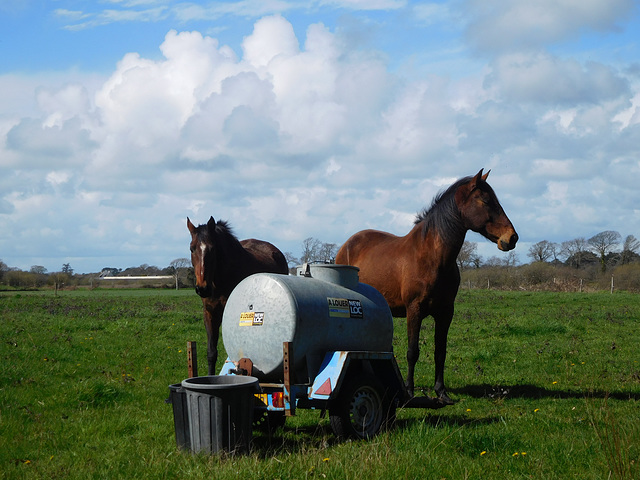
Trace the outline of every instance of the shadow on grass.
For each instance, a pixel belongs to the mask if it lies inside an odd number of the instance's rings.
[[[346,441],[335,436],[330,425],[320,424],[294,427],[286,426],[279,428],[273,432],[257,432],[254,430],[251,443],[251,453],[261,458],[271,458],[275,455],[282,454],[296,454],[329,447],[345,442]]]
[[[565,390],[548,389],[534,385],[497,385],[481,384],[479,385],[469,385],[459,388],[450,388],[449,392],[458,395],[463,395],[475,398],[505,399],[514,398],[526,398],[530,399],[553,398],[561,399],[584,398],[607,398],[619,400],[640,400],[640,393],[636,392],[610,392],[598,390],[573,391]]]
[[[477,425],[488,425],[500,422],[501,421],[500,417],[471,418],[458,415],[448,415],[432,412],[424,414],[426,415],[421,419],[398,419],[395,424],[395,428],[400,429],[411,429],[417,422],[421,422],[435,428],[443,426],[456,427],[463,427],[470,424]]]
[[[271,433],[254,430],[251,445],[251,453],[261,458],[271,458],[277,455],[302,453],[332,447],[337,445],[354,441],[368,442],[365,440],[354,440],[335,437],[331,426],[325,422],[314,425],[309,425],[294,427],[287,426],[278,429]],[[480,419],[474,419],[459,415],[435,414],[433,409],[415,409],[425,411],[424,418],[417,418],[397,419],[390,430],[409,430],[419,423],[425,424],[435,428],[444,426],[461,427],[472,424],[493,424],[501,421],[499,417],[488,417]]]
[[[292,427],[288,425],[271,433],[254,431],[251,446],[251,453],[261,458],[270,458],[277,455],[302,453],[330,447],[350,441],[336,437],[327,421],[316,424]],[[498,385],[481,384],[449,389],[452,394],[477,398],[497,399],[526,398],[530,399],[553,398],[561,399],[606,398],[620,400],[640,400],[640,394],[633,392],[608,392],[596,390],[581,391],[555,390],[532,385]],[[488,425],[501,422],[500,417],[471,418],[460,415],[446,415],[446,407],[442,410],[424,409],[416,408],[425,412],[423,418],[398,418],[393,429],[403,430],[410,429],[420,422],[435,428],[444,426],[455,427],[464,427],[468,425]]]

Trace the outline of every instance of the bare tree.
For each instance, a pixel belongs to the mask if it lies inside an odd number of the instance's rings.
[[[638,255],[638,251],[640,250],[640,241],[638,241],[634,235],[628,235],[625,239],[623,245],[620,262],[624,265],[630,263],[633,257]]]
[[[505,259],[504,260],[504,265],[507,267],[514,267],[518,264],[519,260],[518,254],[514,251],[512,250],[510,251],[509,251]]]
[[[595,254],[599,255],[601,266],[601,271],[606,272],[606,260],[607,254],[611,252],[615,246],[619,244],[622,236],[616,231],[604,231],[595,235],[588,240],[588,242]]]
[[[9,271],[9,268],[6,263],[4,263],[0,258],[0,279],[1,281],[5,273]]]
[[[302,248],[302,255],[300,259],[300,263],[320,262],[325,263],[334,263],[338,248],[337,244],[329,243],[325,243],[312,237],[309,237],[303,241]]]
[[[290,252],[289,253],[288,251],[283,253],[287,262],[287,264],[289,268],[294,267],[302,262]]]
[[[479,258],[477,252],[477,243],[471,242],[465,240],[457,258],[457,263],[460,270],[465,270],[465,269],[475,265],[476,267],[479,263]]]
[[[527,256],[531,258],[535,262],[547,262],[550,258],[554,257],[554,248],[552,243],[546,240],[543,240],[535,244],[530,247]]]
[[[338,245],[331,243],[321,243],[319,250],[319,257],[315,260],[321,261],[325,263],[335,263],[335,257],[337,253],[338,249]]]
[[[176,290],[178,290],[179,286],[179,279],[182,275],[186,279],[189,275],[189,269],[193,267],[190,259],[186,258],[179,258],[172,261],[168,269],[171,275],[173,275],[175,280]]]
[[[583,258],[585,253],[588,252],[587,243],[584,237],[579,237],[572,240],[562,242],[561,247],[561,252],[566,258],[566,262],[570,265],[579,268],[581,267]]]
[[[321,242],[313,237],[307,237],[303,242],[302,247],[302,255],[300,259],[300,263],[306,263],[316,261],[319,255],[319,251],[321,246]]]

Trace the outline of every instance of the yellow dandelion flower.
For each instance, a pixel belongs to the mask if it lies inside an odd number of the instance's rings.
[[[324,462],[328,462],[329,460],[328,456],[327,458],[323,458],[322,462],[323,461]]]
[[[525,452],[521,452],[522,457],[523,456],[526,456],[528,454]]]
[[[554,385],[558,383],[557,381],[553,381],[552,384],[554,384]]]
[[[535,408],[537,409],[534,409],[534,413],[539,411],[539,408]]]
[[[469,407],[467,410],[466,408],[466,412],[471,412],[471,410]]]
[[[488,452],[484,451],[483,451],[479,454],[482,456],[486,454]]]

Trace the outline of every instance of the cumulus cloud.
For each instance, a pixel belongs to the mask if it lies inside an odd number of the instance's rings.
[[[493,70],[487,79],[487,86],[491,87],[494,82],[499,83],[499,88],[506,99],[518,102],[532,102],[553,104],[570,105],[585,103],[597,103],[623,97],[627,99],[630,93],[628,80],[618,73],[614,68],[595,62],[589,62],[583,65],[572,59],[561,59],[545,53],[520,53],[501,56],[493,64]]]
[[[620,22],[637,7],[632,0],[615,0],[604,2],[597,0],[538,0],[533,2],[504,0],[466,0],[463,4],[468,19],[467,38],[477,49],[487,52],[511,52],[523,49],[535,49],[564,40],[577,37],[588,29],[603,32],[615,30]]]
[[[633,74],[600,62],[582,62],[528,49],[497,55],[481,69],[459,79],[436,73],[407,78],[389,68],[389,60],[375,52],[352,49],[343,35],[319,23],[311,24],[301,36],[280,13],[258,19],[241,44],[240,53],[197,31],[169,31],[159,48],[163,58],[151,59],[136,53],[126,54],[102,82],[69,82],[30,88],[33,103],[23,110],[10,98],[2,100],[17,110],[0,117],[0,229],[17,233],[0,240],[0,249],[21,258],[34,248],[80,262],[83,254],[100,257],[73,266],[79,271],[100,268],[121,251],[121,262],[166,264],[187,254],[186,215],[198,224],[212,216],[229,219],[240,237],[261,237],[297,254],[301,240],[311,236],[338,244],[361,228],[377,228],[403,234],[410,229],[415,214],[454,179],[492,167],[491,182],[525,242],[565,240],[567,222],[573,222],[575,235],[595,235],[596,218],[606,218],[618,205],[613,193],[631,209],[636,189],[630,178],[640,169],[639,87]],[[468,32],[479,46],[479,28],[502,28],[503,38],[524,46],[542,43],[533,33],[541,24],[559,39],[582,28],[611,29],[628,3],[616,1],[613,15],[588,2],[579,8],[579,20],[562,30],[557,22],[569,22],[568,3],[546,4],[550,18],[544,19],[538,5],[466,2],[481,13]],[[520,33],[504,30],[514,18],[524,22]],[[0,77],[0,84],[19,91],[9,77]],[[444,14],[438,9],[426,9],[424,16]],[[500,49],[482,36],[485,49]],[[500,7],[504,10],[494,21],[488,17]],[[402,2],[381,3],[386,8],[402,6]],[[597,176],[598,205],[592,201]]]

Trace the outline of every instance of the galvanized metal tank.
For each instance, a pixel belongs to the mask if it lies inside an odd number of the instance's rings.
[[[283,378],[283,342],[293,342],[293,366],[296,382],[300,383],[312,380],[319,370],[326,352],[346,350],[357,351],[392,351],[393,329],[392,315],[383,296],[372,287],[358,281],[358,268],[344,265],[313,264],[298,269],[298,275],[284,275],[260,273],[248,277],[238,284],[229,297],[223,314],[222,327],[223,342],[229,359],[235,362],[248,357],[253,363],[253,375],[263,382],[281,382]]]

